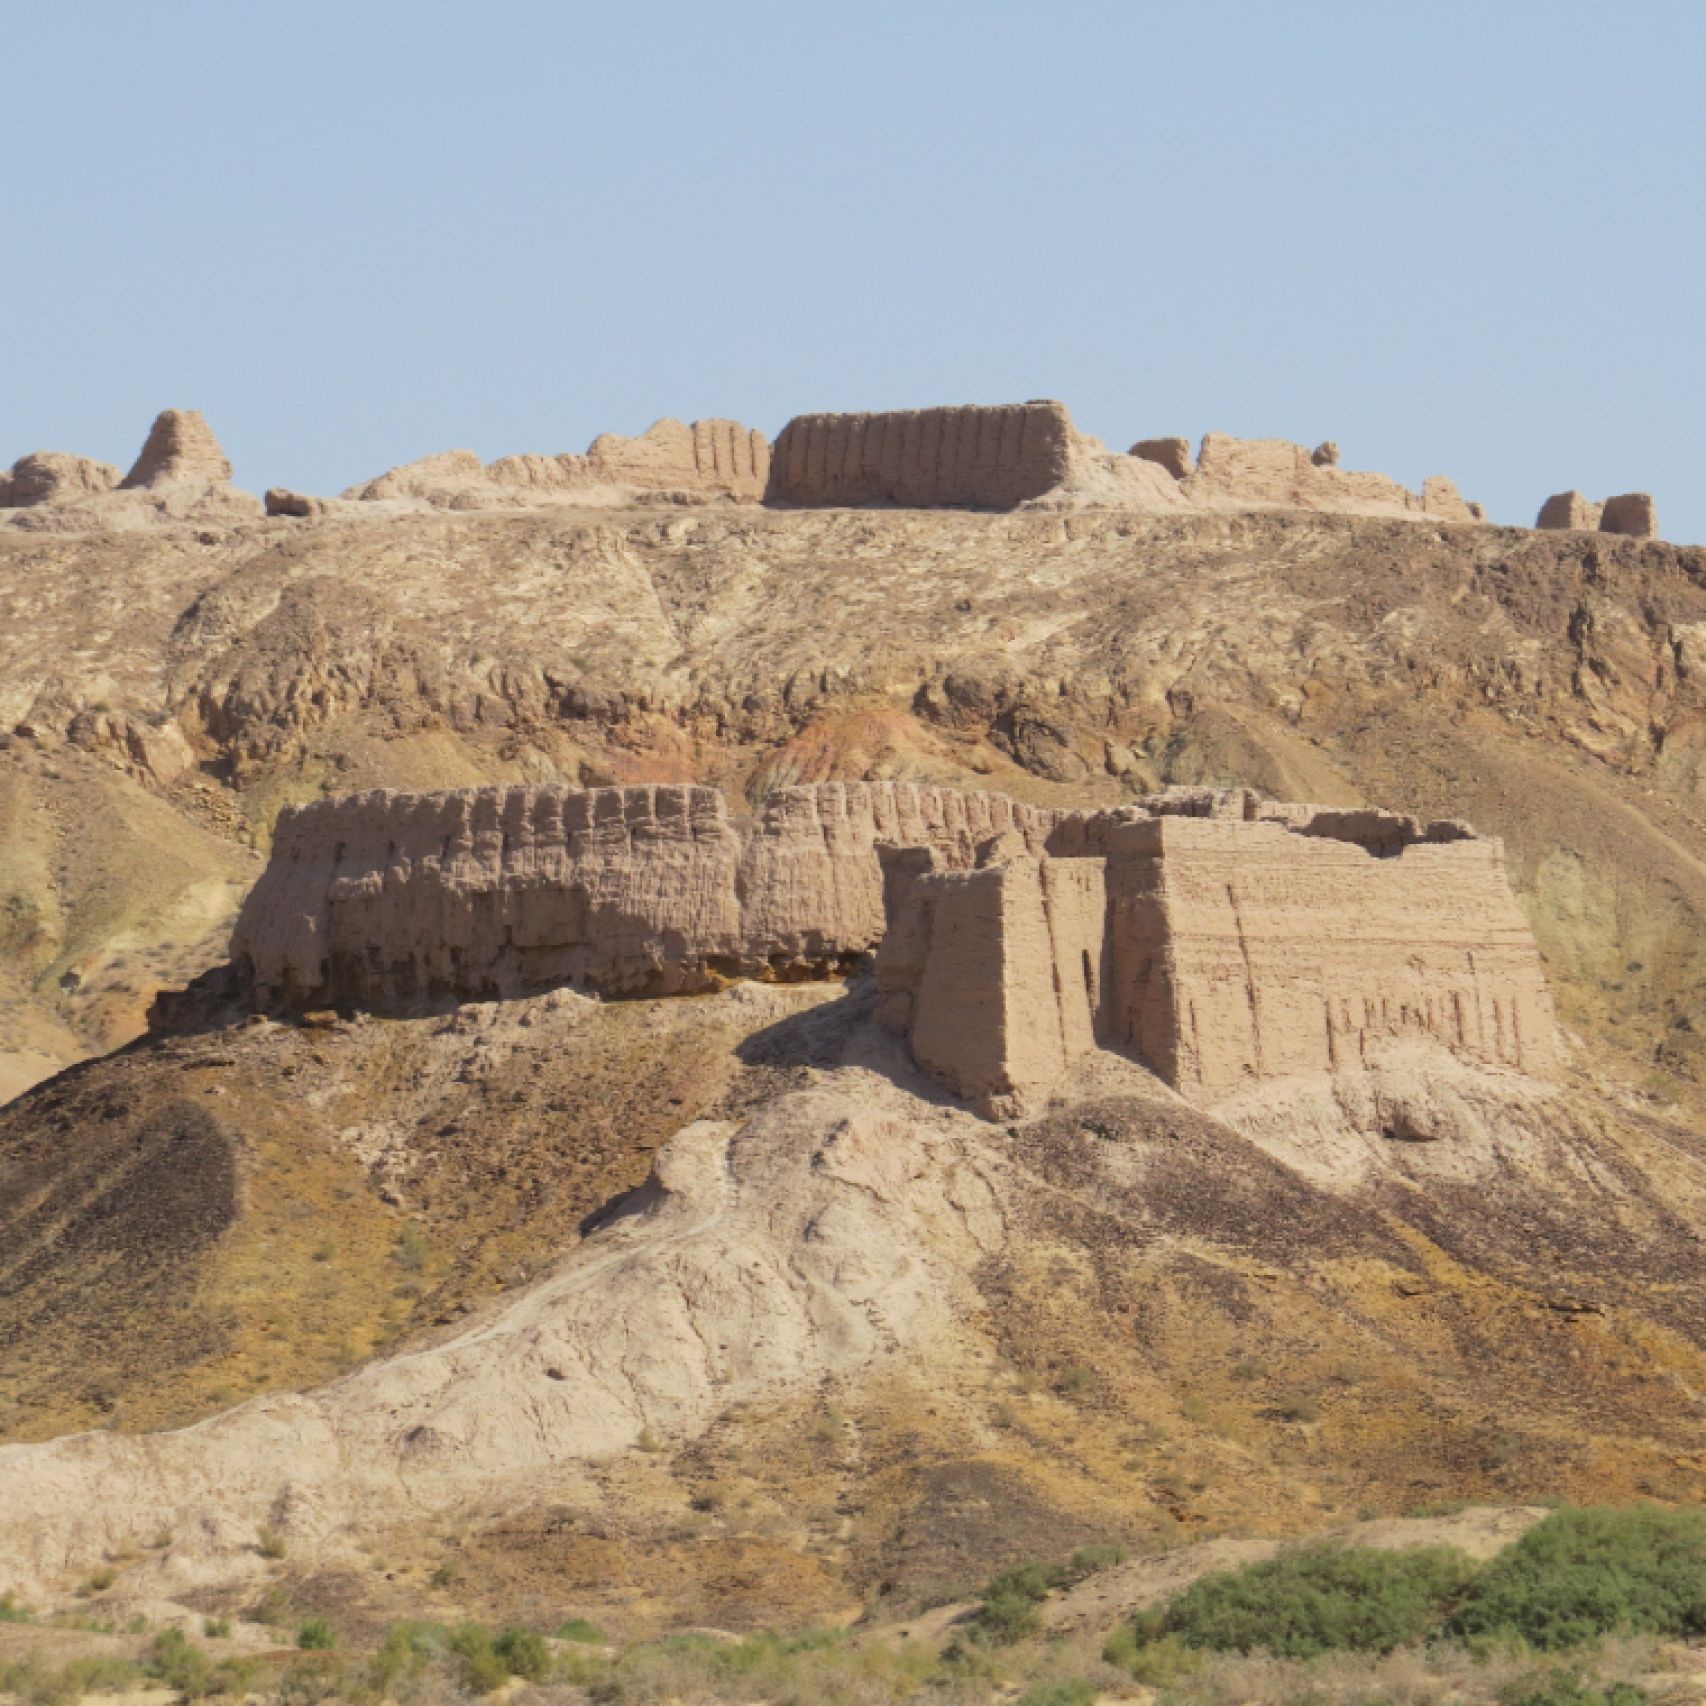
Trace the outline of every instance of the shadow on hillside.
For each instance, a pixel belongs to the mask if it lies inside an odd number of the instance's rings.
[[[811,1086],[817,1074],[842,1069],[863,1070],[884,1078],[915,1099],[936,1107],[963,1108],[966,1104],[913,1062],[907,1043],[879,1026],[874,1017],[876,994],[874,982],[867,974],[850,977],[840,998],[812,1006],[752,1033],[734,1049],[743,1069],[720,1108],[719,1117],[742,1118],[778,1095]]]

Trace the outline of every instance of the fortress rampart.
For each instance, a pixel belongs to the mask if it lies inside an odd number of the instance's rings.
[[[572,984],[613,994],[665,994],[707,989],[724,977],[820,975],[874,948],[883,933],[882,877],[875,848],[886,842],[931,847],[948,863],[970,865],[980,843],[1011,830],[1039,852],[1060,815],[1019,805],[1002,796],[892,782],[779,789],[752,818],[732,818],[720,790],[686,785],[579,790],[558,786],[491,788],[432,794],[367,792],[285,809],[277,823],[272,859],[241,910],[231,957],[248,971],[261,1003],[385,1005],[438,996],[489,998]]]
[[[1063,404],[1040,401],[1014,405],[947,407],[879,413],[807,414],[790,419],[776,440],[771,457],[768,501],[808,506],[892,505],[902,507],[961,506],[1002,510],[1045,495],[1066,481],[1077,434]]]
[[[265,515],[300,520],[346,519],[366,504],[386,504],[392,511],[661,506],[740,503],[798,507],[850,507],[1081,510],[1219,514],[1294,511],[1455,524],[1483,524],[1486,512],[1442,476],[1427,476],[1417,492],[1382,474],[1345,469],[1332,440],[1310,449],[1299,443],[1207,433],[1196,451],[1183,436],[1145,438],[1118,454],[1076,428],[1064,403],[1034,399],[1024,403],[795,416],[771,446],[763,433],[730,419],[659,420],[640,435],[600,434],[583,454],[515,454],[486,463],[468,448],[428,455],[326,498],[273,486],[266,495]],[[0,525],[59,530],[254,515],[255,501],[230,489],[230,464],[199,412],[170,409],[158,417],[130,474],[92,459],[48,451],[30,453],[0,471]],[[1595,504],[1572,490],[1546,500],[1535,525],[1657,538],[1659,524],[1651,495],[1627,492]]]
[[[1393,813],[1268,803],[1242,790],[1168,793],[1093,814],[1036,810],[992,794],[879,782],[780,789],[751,817],[732,816],[717,789],[690,786],[590,789],[511,787],[418,796],[375,791],[282,813],[271,864],[243,907],[231,948],[262,1006],[335,1002],[379,1007],[433,997],[486,998],[570,984],[615,995],[686,993],[735,977],[833,976],[874,951],[879,1021],[908,1039],[917,1062],[987,1113],[1023,1110],[1096,1047],[1130,1052],[1192,1100],[1208,1104],[1262,1079],[1354,1069],[1377,1039],[1424,1038],[1470,1061],[1546,1076],[1556,1068],[1555,1025],[1536,946],[1508,887],[1501,846],[1453,822],[1424,823]]]
[[[1547,1077],[1556,1067],[1555,1026],[1536,947],[1508,886],[1501,847],[1450,822],[1423,826],[1392,814],[1271,807],[1235,793],[1212,801],[1209,815],[1110,813],[1063,825],[1042,860],[1014,842],[987,845],[973,870],[945,870],[927,849],[885,852],[890,927],[876,965],[882,1021],[910,1038],[916,1058],[964,1096],[993,1111],[1024,1106],[1094,1046],[1134,1053],[1191,1100],[1210,1104],[1255,1081],[1358,1067],[1376,1039],[1423,1037],[1468,1060]]]

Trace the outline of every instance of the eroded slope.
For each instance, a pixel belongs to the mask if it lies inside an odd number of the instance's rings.
[[[397,1149],[366,1150],[346,1125],[374,1029],[240,1032],[160,1046],[85,1068],[75,1081],[120,1089],[170,1065],[203,1092],[276,1073],[300,1103],[304,1146],[342,1130],[347,1187],[448,1206],[443,1220],[413,1200],[429,1246],[448,1235],[561,1253],[534,1278],[314,1391],[264,1395],[182,1433],[97,1434],[0,1449],[0,1573],[42,1595],[63,1594],[101,1558],[120,1561],[112,1597],[160,1595],[239,1610],[275,1583],[305,1606],[513,1605],[568,1592],[629,1622],[843,1616],[875,1596],[906,1604],[967,1586],[1004,1558],[1057,1554],[1086,1539],[1221,1527],[1295,1531],[1372,1502],[1398,1509],[1443,1496],[1698,1497],[1705,1464],[1706,1308],[1695,1230],[1706,1215],[1706,1166],[1694,1135],[1574,1087],[1474,1071],[1426,1049],[1398,1049],[1371,1074],[1295,1084],[1292,1102],[1194,1112],[1135,1066],[1102,1058],[1040,1119],[1007,1126],[979,1121],[931,1089],[868,1019],[869,991],[748,988],[651,1007],[720,1024],[732,1071],[716,1099],[676,1107],[644,1187],[576,1231],[565,1185],[552,1198],[496,1197],[486,1225],[471,1221],[481,1190],[449,1191],[441,1162],[397,1176]],[[649,1011],[551,996],[440,1020],[510,1056],[532,1029],[549,1055],[566,1012],[580,1031]],[[48,1086],[11,1112],[52,1116]],[[285,1538],[282,1565],[257,1543],[263,1526]],[[434,1049],[411,1058],[445,1072],[457,1056]],[[634,1155],[607,1158],[606,1188]],[[679,1056],[690,1032],[653,1040]]]

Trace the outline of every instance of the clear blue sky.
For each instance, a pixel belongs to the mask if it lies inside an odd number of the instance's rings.
[[[0,464],[32,448],[70,449],[127,465],[159,407],[204,409],[247,486],[331,491],[429,451],[579,451],[600,430],[639,431],[658,416],[732,415],[773,434],[794,411],[1058,396],[1111,445],[1172,431],[1338,439],[1348,466],[1453,477],[1499,519],[1527,523],[1552,490],[1653,490],[1668,538],[1706,542],[1706,3],[1248,3],[1039,0],[722,4],[179,3],[90,2],[12,8],[5,31],[0,218]]]

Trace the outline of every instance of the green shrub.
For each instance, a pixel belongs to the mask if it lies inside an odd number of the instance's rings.
[[[968,1638],[985,1644],[1010,1645],[1035,1634],[1042,1626],[1037,1607],[1051,1591],[1069,1586],[1124,1560],[1125,1548],[1117,1543],[1081,1547],[1066,1564],[1025,1563],[1008,1569],[987,1584],[980,1595],[981,1603],[966,1631]]]
[[[67,1695],[76,1700],[91,1694],[115,1694],[135,1692],[145,1679],[142,1669],[132,1661],[113,1655],[100,1655],[70,1660],[60,1672],[58,1683]]]
[[[542,1681],[550,1671],[551,1655],[544,1638],[532,1631],[511,1627],[502,1630],[491,1642],[492,1650],[511,1675],[535,1682]]]
[[[1010,1645],[1036,1634],[1042,1625],[1037,1606],[1066,1576],[1061,1566],[1031,1562],[1013,1567],[991,1580],[980,1594],[981,1603],[966,1631],[971,1640],[985,1644]]]
[[[978,1638],[1000,1645],[1014,1644],[1037,1633],[1041,1626],[1037,1599],[1011,1588],[1004,1588],[987,1593],[976,1615],[974,1628]]]
[[[1512,1636],[1546,1651],[1586,1644],[1612,1633],[1682,1638],[1706,1636],[1706,1512],[1639,1507],[1631,1509],[1566,1508],[1547,1517],[1489,1564],[1453,1622],[1452,1633],[1467,1636]]]
[[[1126,1671],[1142,1686],[1168,1692],[1202,1668],[1203,1654],[1187,1645],[1176,1635],[1149,1636],[1133,1621],[1118,1627],[1105,1643],[1102,1655],[1104,1662]]]
[[[511,1674],[508,1665],[495,1649],[491,1633],[478,1623],[464,1623],[450,1633],[449,1649],[457,1656],[460,1681],[467,1692],[479,1696],[490,1694],[506,1684]]]
[[[215,1666],[205,1651],[192,1643],[179,1629],[171,1628],[161,1632],[151,1644],[142,1668],[150,1678],[192,1700],[200,1699],[216,1691]]]
[[[1431,1633],[1446,1620],[1475,1576],[1475,1565],[1463,1552],[1445,1547],[1384,1551],[1361,1548],[1318,1546],[1289,1551],[1267,1561],[1201,1578],[1168,1606],[1161,1626],[1191,1647],[1223,1652],[1267,1650],[1284,1657],[1306,1659],[1331,1651],[1386,1652]]]
[[[431,1661],[450,1651],[450,1632],[440,1623],[409,1621],[390,1625],[379,1648],[367,1667],[367,1681],[373,1692],[383,1698],[394,1693],[397,1682],[419,1675]]]
[[[222,1617],[208,1617],[203,1620],[203,1634],[205,1638],[215,1639],[228,1638],[231,1632],[230,1619]]]
[[[299,1626],[296,1638],[297,1647],[305,1651],[329,1651],[337,1645],[334,1631],[325,1618],[310,1618]]]
[[[277,1529],[264,1525],[257,1532],[256,1550],[264,1557],[274,1560],[280,1560],[286,1556],[288,1548],[286,1540]]]
[[[709,1655],[717,1672],[730,1677],[750,1677],[760,1672],[780,1667],[781,1662],[806,1654],[823,1652],[837,1645],[842,1638],[837,1632],[810,1627],[790,1632],[762,1631],[733,1643],[712,1643]]]
[[[28,1609],[19,1604],[13,1591],[9,1590],[0,1594],[0,1623],[27,1623],[33,1620]]]
[[[586,1644],[602,1644],[604,1640],[602,1632],[585,1618],[570,1618],[560,1625],[555,1632],[555,1638],[566,1642]]]
[[[1498,1695],[1499,1706],[1645,1706],[1648,1697],[1645,1691],[1628,1682],[1616,1682],[1603,1687],[1596,1686],[1576,1671],[1568,1669],[1548,1669],[1523,1676],[1502,1688]]]

